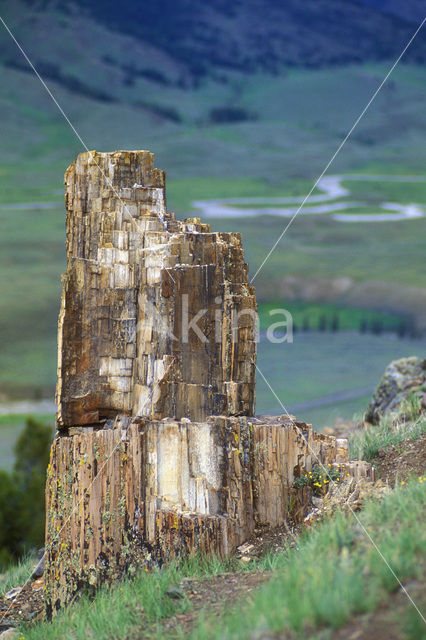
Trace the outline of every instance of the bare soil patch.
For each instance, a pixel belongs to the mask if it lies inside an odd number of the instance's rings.
[[[426,435],[422,435],[417,440],[413,441],[407,440],[401,443],[394,445],[390,445],[380,450],[378,455],[373,461],[377,468],[379,479],[393,487],[402,481],[405,482],[412,476],[424,476],[426,469]]]
[[[272,577],[272,572],[259,572],[247,573],[227,573],[208,579],[203,580],[187,578],[181,582],[181,586],[192,605],[189,610],[161,622],[161,627],[167,636],[178,628],[188,634],[203,610],[207,611],[209,616],[223,615],[225,609],[235,605],[237,599],[250,597],[250,593]]]

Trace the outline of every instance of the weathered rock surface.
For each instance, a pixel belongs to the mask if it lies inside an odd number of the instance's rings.
[[[372,424],[378,424],[382,416],[389,413],[397,413],[402,410],[404,403],[410,400],[412,394],[417,398],[420,405],[426,406],[426,360],[413,356],[394,361],[389,364],[365,412],[365,420]]]
[[[249,415],[254,413],[255,357],[256,351],[254,315],[256,303],[253,287],[249,286],[240,233],[214,233],[196,218],[181,223],[165,210],[165,173],[154,168],[152,153],[119,151],[105,154],[93,152],[81,153],[65,174],[67,218],[67,270],[64,278],[59,327],[59,361],[57,395],[59,428],[98,423],[120,412],[130,416],[187,418],[197,420],[216,414]],[[197,324],[189,325],[199,313]]]
[[[65,173],[67,217],[67,269],[64,277],[58,336],[57,435],[52,447],[46,490],[45,602],[49,616],[73,599],[78,592],[135,569],[198,550],[226,555],[250,537],[256,525],[278,526],[287,519],[293,504],[301,518],[310,496],[302,491],[295,495],[294,479],[320,461],[327,464],[348,462],[347,441],[315,433],[310,426],[290,416],[254,417],[256,338],[256,298],[250,284],[239,233],[214,233],[197,219],[178,222],[165,208],[164,173],[153,167],[153,155],[145,151],[122,151],[111,153],[84,152]]]
[[[50,605],[66,602],[82,583],[96,585],[144,564],[161,563],[185,552],[203,551],[227,554],[252,535],[255,525],[277,526],[289,517],[289,498],[295,474],[310,468],[319,458],[325,465],[336,460],[336,440],[314,432],[312,427],[289,416],[263,417],[237,417],[211,416],[207,421],[198,423],[185,420],[164,419],[160,421],[146,419],[133,423],[126,428],[101,429],[56,439],[53,446],[47,484],[47,521],[48,559],[45,573],[46,597]]]
[[[1,640],[17,640],[20,636],[19,632],[15,629],[14,628],[10,628],[0,633],[0,636]]]

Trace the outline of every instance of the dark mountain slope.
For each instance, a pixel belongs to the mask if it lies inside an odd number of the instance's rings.
[[[426,4],[424,0],[359,0],[364,4],[368,6],[373,7],[383,12],[395,15],[405,20],[420,23],[426,15]]]
[[[397,57],[414,30],[413,22],[418,0],[408,0],[408,4],[391,0],[366,0],[359,2],[348,0],[236,0],[231,3],[224,0],[166,0],[144,1],[122,0],[119,4],[114,0],[95,0],[90,3],[80,0],[41,3],[28,0],[37,11],[58,11],[70,14],[80,13],[105,26],[110,30],[126,34],[158,48],[182,65],[195,77],[212,74],[219,68],[230,68],[249,72],[259,69],[277,73],[283,66],[299,66],[316,67]],[[407,54],[407,61],[426,61],[426,41],[420,37]],[[389,10],[398,6],[402,9],[397,16]]]

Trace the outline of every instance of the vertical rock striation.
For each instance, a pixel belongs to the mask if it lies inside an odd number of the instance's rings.
[[[65,174],[67,218],[67,271],[65,275],[59,324],[58,425],[60,429],[77,425],[96,424],[119,413],[136,417],[184,417],[197,420],[216,414],[248,415],[253,413],[256,350],[254,317],[256,302],[253,288],[249,285],[240,234],[214,233],[197,219],[179,222],[165,209],[165,173],[153,167],[153,155],[147,151],[131,152],[120,151],[112,153],[83,152]],[[235,322],[239,316],[245,318],[238,328]],[[232,340],[232,331],[239,334]],[[191,325],[198,313],[199,319]]]
[[[227,554],[251,535],[256,524],[275,526],[286,521],[294,478],[320,460],[324,463],[347,462],[347,448],[333,438],[314,433],[312,427],[289,416],[255,417],[256,299],[249,282],[240,233],[214,233],[196,217],[180,223],[166,208],[164,173],[153,166],[153,155],[146,151],[119,151],[111,153],[83,152],[65,174],[67,221],[67,269],[64,277],[58,336],[57,435],[52,448],[46,488],[46,605],[49,616],[73,599],[78,592],[135,569],[198,550]]]

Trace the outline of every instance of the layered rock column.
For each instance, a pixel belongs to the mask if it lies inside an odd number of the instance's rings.
[[[94,152],[81,154],[66,172],[67,242],[68,267],[65,277],[59,325],[58,428],[95,424],[120,412],[130,416],[147,417],[185,417],[197,420],[213,414],[249,415],[253,414],[256,348],[253,315],[256,309],[254,290],[249,285],[240,234],[210,233],[210,227],[193,218],[182,224],[166,211],[164,173],[153,167],[153,154],[144,151],[101,154]],[[200,317],[193,329],[190,324],[198,313]],[[232,325],[239,315],[239,327]],[[232,340],[232,331],[239,334]]]
[[[46,490],[46,605],[49,616],[74,599],[77,593],[128,572],[199,550],[224,555],[249,538],[256,524],[277,526],[288,518],[293,479],[317,462],[347,462],[347,447],[337,440],[314,433],[312,427],[289,416],[254,417],[256,338],[256,305],[239,233],[214,233],[196,218],[180,222],[166,210],[164,173],[153,167],[153,155],[146,151],[120,151],[112,153],[83,152],[65,174],[67,221],[67,269],[64,278],[58,337],[57,434],[52,447]]]

